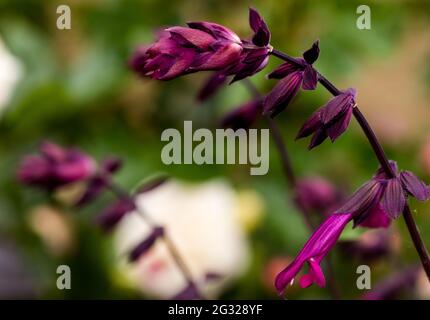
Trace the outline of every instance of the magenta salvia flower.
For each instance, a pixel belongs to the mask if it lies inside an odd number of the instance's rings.
[[[276,276],[275,285],[280,294],[284,293],[286,287],[293,282],[295,277],[300,271],[304,264],[307,263],[309,267],[309,273],[302,276],[300,280],[300,285],[303,289],[315,283],[321,287],[325,287],[325,278],[322,270],[320,264],[324,257],[328,254],[330,250],[336,243],[341,233],[345,227],[353,218],[352,214],[347,213],[345,214],[334,214],[328,217],[318,228],[312,235],[292,263],[289,265]]]
[[[130,252],[128,257],[130,262],[134,262],[147,252],[149,251],[149,250],[155,243],[158,239],[164,236],[164,228],[162,227],[154,227],[148,237],[143,240]]]
[[[257,99],[246,103],[236,108],[232,111],[226,115],[224,117],[221,122],[221,126],[225,128],[231,128],[235,130],[242,128],[246,129],[250,128],[257,118],[261,113],[262,103],[261,99]]]
[[[44,142],[39,146],[39,155],[31,155],[24,157],[18,169],[17,173],[19,180],[23,183],[40,187],[46,189],[51,190],[74,182],[86,180],[94,174],[95,170],[95,164],[92,158],[76,149],[64,149],[54,143],[48,142]]]
[[[349,125],[355,104],[356,90],[352,88],[350,88],[332,99],[324,106],[317,110],[306,122],[300,130],[296,138],[297,139],[303,138],[313,134],[309,148],[309,150],[319,145],[328,137],[329,137],[333,143],[337,138],[345,132]]]
[[[303,58],[296,58],[296,63],[286,62],[281,65],[268,75],[268,79],[280,79],[279,81],[272,90],[266,97],[264,103],[264,113],[274,117],[278,114],[283,111],[296,95],[301,88],[304,90],[313,90],[316,88],[318,81],[318,74],[312,65],[317,59],[319,55],[319,44],[317,40],[312,46],[312,47],[303,54]]]
[[[241,40],[238,35],[229,29],[219,24],[208,22],[189,22],[187,27],[177,26],[165,29],[159,33],[157,42],[150,46],[143,46],[137,49],[130,62],[132,68],[141,75],[159,80],[169,80],[187,74],[199,71],[218,71],[225,75],[235,75],[233,82],[247,77],[261,70],[268,63],[270,33],[263,19],[255,10],[250,9],[250,24],[255,33],[251,41]]]

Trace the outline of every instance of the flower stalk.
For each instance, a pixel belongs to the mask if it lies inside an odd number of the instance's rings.
[[[295,174],[288,150],[285,142],[282,136],[281,131],[275,120],[267,115],[263,117],[266,119],[275,144],[279,154],[284,175],[287,184],[294,193],[297,193],[298,180]],[[341,299],[340,290],[334,278],[334,271],[331,256],[329,255],[326,259],[326,267],[328,275],[328,282],[330,293],[333,299],[337,300]],[[302,213],[305,223],[310,232],[314,232],[315,226],[311,218],[311,212],[297,201],[293,201],[298,210]],[[248,79],[244,79],[243,82],[252,95],[257,99],[261,99],[261,94],[253,83]]]
[[[384,172],[390,178],[395,178],[395,173],[390,165],[387,157],[377,137],[364,115],[362,114],[357,105],[355,105],[353,109],[353,114],[367,138]],[[403,212],[403,216],[410,235],[421,261],[423,267],[430,282],[430,259],[428,251],[422,239],[418,228],[412,215],[408,203],[406,203]],[[318,82],[334,96],[341,94],[341,91],[331,82],[321,74],[318,71]],[[287,62],[298,65],[299,63],[296,58],[291,57],[283,52],[273,49],[271,54]]]
[[[162,232],[161,236],[170,254],[178,268],[182,274],[187,284],[185,288],[192,288],[196,291],[196,296],[203,297],[198,288],[194,280],[191,272],[187,265],[181,256],[177,248],[174,243],[169,236],[164,227],[163,228],[164,232]],[[107,189],[120,200],[123,199],[127,199],[130,201],[134,202],[133,196],[131,196],[119,186],[114,183],[109,179],[106,183]],[[139,208],[136,205],[136,210],[141,218],[150,228],[154,230],[159,227],[154,221]]]

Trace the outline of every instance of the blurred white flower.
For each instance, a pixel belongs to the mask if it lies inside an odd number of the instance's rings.
[[[0,115],[8,104],[15,88],[22,75],[23,68],[21,62],[14,56],[8,51],[1,38],[0,39],[0,98]]]
[[[197,185],[190,185],[175,181],[170,181],[150,192],[138,196],[137,205],[141,210],[156,222],[165,227],[166,232],[180,252],[181,256],[190,269],[202,293],[207,297],[215,298],[229,282],[243,273],[248,265],[249,251],[248,243],[237,217],[237,208],[238,194],[227,184],[218,180]],[[156,243],[154,247],[133,264],[122,263],[123,269],[131,281],[135,283],[142,292],[153,297],[166,299],[175,295],[184,289],[186,284],[182,275],[178,270],[162,240]],[[115,241],[119,254],[127,253],[137,245],[150,231],[137,212],[134,212],[124,218],[117,229]],[[206,278],[207,273],[221,275],[220,279],[209,282]]]

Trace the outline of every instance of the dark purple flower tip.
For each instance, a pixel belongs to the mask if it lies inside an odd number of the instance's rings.
[[[91,177],[95,171],[95,164],[92,158],[75,149],[64,149],[50,142],[43,142],[39,148],[40,154],[36,155],[31,155],[24,157],[17,171],[18,179],[23,183],[40,187],[49,190],[51,190],[71,183],[85,180]]]
[[[312,47],[303,53],[303,57],[308,64],[312,64],[318,59],[320,51],[319,44],[319,40],[318,40],[313,43]]]
[[[291,284],[296,276],[300,271],[305,263],[308,263],[309,267],[309,274],[303,276],[300,280],[300,285],[303,287],[307,287],[314,283],[321,287],[325,287],[325,279],[320,264],[323,259],[329,252],[336,243],[345,226],[354,218],[352,214],[346,213],[348,214],[334,214],[330,216],[317,228],[296,257],[293,262],[278,274],[275,280],[275,286],[280,294],[282,295],[289,284]]]
[[[321,116],[321,120],[324,125],[328,125],[332,122],[338,118],[348,110],[354,107],[355,103],[356,89],[350,88],[339,95],[331,99],[326,105],[322,107]]]
[[[127,213],[134,211],[136,207],[132,199],[124,198],[117,201],[108,207],[100,214],[96,218],[96,222],[101,228],[107,232],[110,232],[121,220]]]
[[[241,58],[240,63],[233,67],[229,72],[229,74],[233,74],[235,75],[230,84],[232,83],[253,75],[257,73],[266,67],[268,63],[269,59],[269,50],[266,48],[253,48],[243,50]]]
[[[154,227],[152,231],[149,235],[148,237],[143,240],[130,252],[128,257],[130,262],[134,262],[138,260],[141,256],[148,252],[149,250],[155,243],[158,239],[164,236],[164,228],[162,227]]]
[[[404,189],[411,195],[415,198],[420,201],[427,201],[430,197],[430,187],[428,186],[422,181],[414,174],[410,171],[402,171],[400,174],[401,183],[402,183]]]
[[[105,179],[101,176],[97,175],[89,180],[89,181],[84,192],[81,196],[77,201],[75,205],[79,207],[83,206],[91,202],[97,198],[105,189],[106,185],[106,183]]]
[[[123,163],[121,159],[117,157],[109,157],[105,159],[104,159],[101,164],[101,170],[106,173],[111,174],[116,172],[122,168]]]
[[[200,293],[198,289],[196,284],[192,283],[190,283],[185,287],[186,288],[168,300],[202,300],[204,299]]]
[[[279,66],[274,70],[270,73],[267,76],[268,79],[281,79],[287,76],[296,71],[300,70],[304,70],[305,66],[306,68],[306,63],[303,59],[299,58],[298,61],[302,63],[301,67],[297,65],[290,62],[285,62]]]
[[[349,213],[353,215],[354,219],[354,224],[355,226],[363,223],[369,216],[373,209],[380,201],[383,195],[385,188],[385,184],[382,182],[374,180],[370,180],[358,189],[340,209],[339,209],[334,213]]]
[[[406,199],[405,194],[403,190],[402,185],[400,178],[392,178],[387,181],[385,189],[383,198],[381,203],[384,210],[392,219],[398,218],[403,211],[406,203]]]
[[[305,90],[315,90],[317,86],[318,82],[318,76],[317,72],[311,65],[307,65],[304,70],[303,73],[303,80],[302,89]]]
[[[134,193],[135,195],[140,194],[148,192],[153,190],[159,187],[168,181],[170,179],[166,176],[161,176],[153,178],[152,178],[147,181],[146,181],[139,186]]]
[[[217,72],[212,75],[200,90],[197,97],[198,101],[202,102],[206,100],[212,96],[221,88],[223,84],[225,84],[228,78],[228,76],[221,72]]]
[[[349,125],[355,104],[355,89],[349,89],[332,99],[324,106],[312,114],[312,115],[305,123],[300,130],[296,138],[297,139],[303,138],[313,134],[309,149],[313,149],[324,141],[328,136],[332,142],[333,142],[341,136],[345,132]]]
[[[316,110],[311,116],[304,124],[299,131],[295,139],[298,140],[309,136],[316,132],[317,130],[321,128],[322,124],[320,116],[321,114],[321,110]]]
[[[301,208],[303,208],[307,211],[312,211],[324,213],[329,209],[333,207],[334,204],[336,204],[339,198],[339,193],[336,189],[331,183],[324,179],[319,177],[313,177],[300,180],[297,184],[295,200]]]
[[[308,150],[311,150],[323,143],[327,138],[328,136],[326,130],[322,127],[320,127],[313,135],[310,143],[308,147]]]
[[[262,103],[261,99],[257,99],[249,102],[235,109],[223,117],[221,121],[221,126],[224,128],[231,128],[235,130],[242,128],[245,129],[249,129],[255,121],[261,112],[262,107]]]
[[[272,118],[284,110],[291,101],[297,94],[302,84],[303,80],[303,72],[299,71],[295,71],[279,81],[272,90],[265,98],[263,105],[264,114],[269,114]]]
[[[253,44],[254,44],[261,47],[266,46],[269,44],[271,35],[268,27],[264,20],[261,16],[255,9],[251,8],[249,10],[249,23],[251,28],[254,32],[254,35],[252,39]]]

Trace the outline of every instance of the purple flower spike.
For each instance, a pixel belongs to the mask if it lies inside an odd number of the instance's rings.
[[[264,103],[264,107],[265,113],[270,113],[272,117],[276,116],[279,112],[283,111],[299,91],[300,87],[304,90],[313,90],[317,87],[318,79],[318,72],[313,68],[312,63],[315,62],[319,55],[318,41],[312,47],[303,54],[304,58],[295,58],[296,63],[288,62],[283,63],[268,75],[268,79],[281,79],[278,83],[267,96]],[[315,143],[320,140],[324,141],[326,133],[322,133],[317,137],[315,137]]]
[[[96,217],[96,224],[101,225],[102,229],[108,232],[112,230],[127,213],[132,211],[136,209],[135,205],[131,199],[127,198],[123,198],[111,205],[103,211],[100,215]]]
[[[407,192],[418,200],[421,201],[427,201],[430,197],[430,187],[429,187],[415,175],[412,172],[408,171],[402,171],[400,174],[401,181],[404,188]]]
[[[324,221],[313,234],[296,257],[293,262],[278,274],[275,281],[275,285],[280,295],[282,295],[288,285],[292,283],[297,274],[298,274],[305,263],[307,262],[309,266],[309,274],[303,276],[300,280],[300,285],[303,287],[307,287],[314,283],[321,287],[325,287],[325,279],[320,264],[324,257],[328,254],[330,250],[335,244],[344,228],[353,218],[352,214],[346,213],[348,214],[333,214]]]
[[[262,106],[262,102],[259,98],[258,100],[254,100],[247,103],[235,109],[222,118],[221,125],[224,128],[231,128],[235,130],[242,128],[245,129],[249,129],[253,123],[254,123],[261,111]]]
[[[43,142],[39,148],[40,154],[27,156],[23,159],[18,169],[17,175],[19,180],[23,183],[40,187],[45,189],[50,190],[75,182],[86,180],[94,174],[95,170],[95,164],[92,158],[75,149],[64,149],[50,142]]]
[[[140,75],[159,80],[169,80],[190,73],[205,70],[222,70],[238,62],[242,48],[242,44],[240,38],[230,30],[222,26],[213,23],[198,22],[194,23],[189,23],[187,27],[175,27],[169,28],[160,33],[157,41],[152,45],[148,47],[142,47],[136,50],[130,61],[130,66]]]
[[[356,90],[351,88],[341,94],[333,98],[324,106],[315,112],[305,123],[300,130],[296,138],[299,139],[306,137],[313,134],[313,138],[308,148],[311,149],[319,145],[328,137],[334,142],[338,138],[346,131],[350,122],[355,104]]]
[[[271,35],[267,25],[264,20],[256,10],[250,7],[249,12],[249,23],[251,28],[255,33],[252,39],[252,42],[257,46],[264,47],[262,46],[267,46],[269,44]]]
[[[129,260],[130,262],[134,262],[147,252],[149,251],[149,250],[155,243],[159,238],[163,237],[164,233],[164,228],[160,227],[155,227],[152,231],[147,238],[140,242],[129,254]]]

